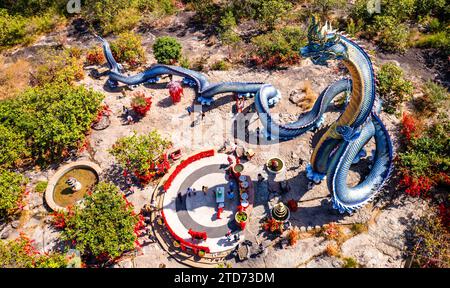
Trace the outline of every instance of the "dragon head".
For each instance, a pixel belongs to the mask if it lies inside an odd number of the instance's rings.
[[[327,22],[322,28],[313,15],[311,25],[309,26],[308,33],[308,45],[300,49],[300,53],[303,57],[307,58],[311,58],[312,62],[317,65],[322,65],[326,66],[328,60],[332,60],[336,59],[339,60],[344,59],[347,55],[347,49],[345,45],[340,41],[340,36],[336,32],[336,30],[332,30],[331,26]]]

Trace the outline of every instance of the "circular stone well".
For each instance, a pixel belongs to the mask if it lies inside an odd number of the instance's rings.
[[[87,191],[99,182],[99,176],[101,172],[101,168],[95,163],[88,161],[78,161],[65,165],[57,170],[53,177],[49,181],[45,194],[45,199],[50,208],[55,211],[62,210],[66,210],[68,206],[76,204],[78,201],[82,200]],[[82,184],[81,190],[73,191],[66,182],[71,176]]]

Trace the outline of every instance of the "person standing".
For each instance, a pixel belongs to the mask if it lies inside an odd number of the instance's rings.
[[[231,232],[232,234],[231,230],[228,230],[228,231],[225,236],[226,236],[228,242],[232,241],[231,240]]]
[[[260,143],[260,127],[257,127],[256,130],[256,135],[257,139],[256,137],[257,143],[258,146]]]

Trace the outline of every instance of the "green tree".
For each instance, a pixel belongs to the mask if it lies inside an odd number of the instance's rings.
[[[327,17],[330,12],[330,11],[342,8],[344,7],[347,1],[345,0],[313,0],[312,4],[313,8],[314,9],[319,12],[324,16]]]
[[[128,64],[132,69],[136,68],[140,66],[146,62],[145,52],[142,45],[142,38],[138,34],[131,32],[124,32],[119,34],[118,38],[111,43],[111,48],[114,58],[119,62],[124,62]]]
[[[164,37],[157,38],[153,46],[153,52],[156,59],[159,63],[166,64],[170,64],[181,59],[182,53],[182,47],[180,43],[174,38],[169,36],[162,36]]]
[[[126,9],[133,9],[132,5],[130,5],[130,1],[126,0],[85,0],[83,5],[82,14],[89,22],[95,26],[99,27],[101,31],[105,34],[113,32],[120,32],[124,30],[128,30],[131,28],[130,23],[135,24],[139,21],[140,16],[137,10],[134,10],[134,16],[133,13],[126,13],[126,15],[123,15]],[[119,25],[120,21],[126,20],[124,16],[127,18],[132,17],[133,21],[125,23],[127,25]]]
[[[265,28],[269,30],[273,30],[276,24],[284,14],[292,8],[292,4],[285,0],[261,0],[258,5],[256,11],[256,16],[258,20]]]
[[[74,241],[77,250],[84,251],[84,255],[92,255],[98,257],[106,256],[109,258],[115,258],[120,256],[125,252],[134,249],[135,242],[137,239],[134,230],[139,221],[138,217],[133,211],[133,207],[126,200],[121,192],[115,185],[109,183],[99,182],[92,192],[87,194],[83,201],[82,206],[75,206],[73,210],[69,212],[63,213],[65,226],[62,231],[61,238],[68,241]]]
[[[29,89],[16,98],[0,102],[0,124],[25,138],[27,142],[27,152],[36,159],[44,162],[57,159],[65,155],[71,150],[79,147],[83,142],[93,120],[97,117],[97,113],[104,95],[82,86],[73,87],[65,83],[54,83]],[[10,161],[14,159],[15,155],[23,154],[23,145],[19,144]]]
[[[20,174],[6,170],[1,169],[0,172],[0,218],[6,217],[11,214],[17,211],[21,202],[23,194],[25,190],[24,184],[26,183],[25,178]]]
[[[136,171],[144,175],[151,169],[152,164],[154,164],[171,144],[171,142],[161,136],[156,130],[153,130],[145,135],[138,135],[135,133],[130,136],[121,138],[117,140],[110,152],[116,159],[122,167],[131,171]]]
[[[238,44],[241,40],[241,38],[237,32],[235,32],[233,28],[237,25],[235,19],[228,16],[228,17],[222,19],[220,23],[221,29],[220,35],[220,39],[224,45],[228,46],[228,57],[231,58],[232,52],[232,50],[236,48]],[[227,14],[232,16],[234,14],[230,13],[232,14]]]

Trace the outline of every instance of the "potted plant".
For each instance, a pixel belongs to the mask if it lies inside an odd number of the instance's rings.
[[[204,250],[199,250],[197,255],[200,257],[204,257],[206,253]]]
[[[131,106],[132,108],[139,116],[144,117],[149,110],[150,110],[152,102],[151,99],[153,98],[149,97],[146,97],[145,93],[140,91],[136,92],[134,95],[131,102]]]
[[[248,214],[244,211],[239,211],[235,213],[235,220],[240,227],[241,229],[245,229],[246,224],[248,220]]]

